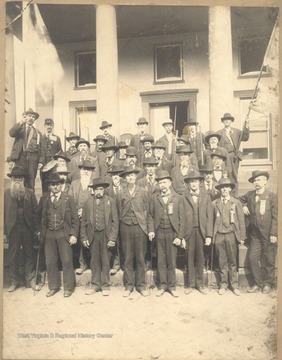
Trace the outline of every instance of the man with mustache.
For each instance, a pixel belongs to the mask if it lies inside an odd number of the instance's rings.
[[[14,292],[20,283],[19,266],[19,257],[20,249],[22,246],[25,262],[25,273],[26,287],[35,287],[34,252],[33,248],[34,242],[34,234],[38,232],[39,227],[39,223],[37,215],[38,209],[38,203],[34,193],[31,189],[24,187],[24,180],[27,175],[21,167],[15,166],[8,175],[11,179],[10,188],[5,191],[4,200],[4,233],[7,237],[9,244],[9,266],[10,280],[11,284],[8,290],[10,292]]]

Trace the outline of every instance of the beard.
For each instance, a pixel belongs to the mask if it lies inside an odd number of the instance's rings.
[[[10,187],[10,193],[12,198],[18,200],[22,200],[24,198],[25,194],[25,188],[23,183],[13,182]]]
[[[82,174],[84,175],[81,175],[81,177],[80,182],[83,190],[86,190],[91,181],[91,174],[90,176],[86,175]]]

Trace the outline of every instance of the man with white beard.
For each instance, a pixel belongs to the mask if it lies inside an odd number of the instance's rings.
[[[82,209],[85,202],[90,194],[90,190],[89,185],[91,182],[93,172],[95,168],[89,160],[85,160],[81,165],[78,165],[80,172],[80,179],[73,181],[70,187],[69,193],[73,198],[78,208],[78,215],[81,221],[82,213]],[[74,257],[79,254],[79,260],[80,268],[76,269],[76,273],[80,275],[87,269],[87,264],[85,258],[87,257],[86,250],[81,246],[80,237],[80,230],[79,232],[78,241],[74,248]]]
[[[34,242],[34,235],[37,234],[39,227],[39,220],[37,216],[38,208],[38,203],[34,193],[31,189],[24,187],[24,180],[27,175],[21,167],[15,166],[8,175],[11,179],[10,188],[5,191],[4,200],[4,233],[8,239],[9,247],[9,266],[10,280],[11,284],[8,290],[10,292],[14,292],[20,283],[19,264],[19,257],[20,249],[22,246],[25,262],[25,273],[26,287],[35,287],[34,252],[33,248]]]

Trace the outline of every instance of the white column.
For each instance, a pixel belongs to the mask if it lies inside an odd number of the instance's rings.
[[[233,76],[232,53],[231,19],[230,12],[230,7],[226,6],[211,6],[209,9],[209,68],[210,72],[209,89],[209,102],[210,124],[210,130],[218,130],[222,125],[220,119],[225,112],[233,113]]]
[[[113,133],[115,136],[119,136],[119,108],[118,85],[118,57],[117,38],[116,15],[116,11],[114,6],[105,4],[96,5],[96,38],[97,84],[97,119],[99,126],[103,120],[113,124]]]

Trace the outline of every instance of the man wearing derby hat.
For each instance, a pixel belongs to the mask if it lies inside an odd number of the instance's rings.
[[[165,155],[166,146],[165,146],[163,142],[159,141],[158,141],[153,144],[152,145],[153,153],[153,157],[155,157],[158,164],[157,167],[157,171],[164,170],[168,171],[170,173],[173,167],[173,165],[172,161],[168,159]]]
[[[102,150],[105,153],[106,157],[105,161],[101,164],[100,165],[100,169],[101,177],[103,177],[107,176],[108,171],[111,166],[116,158],[116,155],[115,155],[118,150],[118,147],[113,143],[109,141],[108,141],[103,145]]]
[[[91,166],[95,167],[95,169],[92,174],[93,178],[95,178],[99,177],[100,173],[100,171],[98,165],[97,157],[94,157],[90,155],[90,142],[82,138],[81,138],[76,142],[76,147],[79,153],[79,155],[72,158],[70,163],[69,166],[71,181],[72,181],[76,180],[80,178],[80,172],[79,165],[80,165],[86,160],[90,161],[91,162]]]
[[[101,290],[103,296],[108,296],[110,292],[110,262],[111,250],[115,248],[118,234],[118,229],[119,223],[117,209],[115,200],[105,194],[105,190],[110,184],[103,178],[95,178],[90,185],[90,186],[93,191],[93,195],[84,203],[82,215],[81,228],[81,239],[83,246],[90,249],[91,258],[90,267],[92,272],[90,289],[84,294],[88,295],[92,295]]]
[[[107,122],[108,121],[102,121],[100,128],[103,132],[104,137],[105,135],[106,140],[116,145],[117,144],[117,140],[116,137],[110,134],[110,130],[112,126],[112,124]]]
[[[9,133],[11,137],[15,138],[11,153],[11,160],[15,162],[15,164],[23,168],[27,173],[26,184],[28,188],[34,190],[35,182],[37,171],[42,165],[39,165],[39,160],[42,155],[42,148],[41,144],[42,136],[41,134],[33,125],[35,121],[39,117],[39,113],[34,112],[31,108],[24,112],[21,121],[17,123],[10,129]]]
[[[34,244],[34,235],[39,231],[38,210],[38,203],[33,191],[24,187],[24,179],[27,175],[21,167],[15,166],[8,175],[11,179],[10,187],[4,192],[4,232],[9,244],[9,262],[10,286],[8,291],[13,293],[20,284],[19,263],[19,258],[20,248],[22,247],[24,258],[24,262],[26,287],[35,287],[34,252],[33,248]]]
[[[246,233],[243,209],[239,200],[230,196],[230,192],[236,185],[227,178],[222,178],[218,185],[214,186],[220,191],[221,196],[212,202],[214,227],[213,236],[214,241],[219,263],[220,275],[221,278],[220,283],[219,295],[223,295],[227,289],[229,283],[233,293],[237,296],[241,295],[238,286],[237,261],[238,244],[244,243],[246,237]]]
[[[70,173],[67,168],[66,166],[61,166],[56,169],[56,173],[60,176],[61,180],[63,180],[62,185],[62,192],[68,193],[70,188],[70,183],[68,177],[68,176]]]
[[[148,122],[145,118],[142,117],[138,119],[137,123],[138,133],[132,136],[129,145],[130,146],[134,147],[137,153],[141,152],[143,149],[143,145],[141,141],[145,138],[143,137],[148,135],[150,134],[146,133],[146,129],[149,123]]]
[[[242,153],[239,151],[240,147],[241,141],[249,141],[249,123],[247,120],[245,123],[242,131],[238,129],[231,126],[235,119],[230,113],[225,113],[221,119],[222,123],[223,123],[225,127],[217,132],[222,136],[219,142],[219,146],[224,147],[227,151],[229,155],[232,168],[231,173],[232,171],[232,177],[237,184],[238,179],[238,175],[239,163],[242,159]]]
[[[75,278],[73,264],[73,256],[72,247],[77,241],[79,226],[79,218],[77,212],[77,208],[73,198],[69,195],[61,191],[62,187],[62,180],[58,174],[54,173],[46,180],[49,185],[49,193],[42,196],[39,203],[39,215],[41,218],[40,241],[44,245],[49,291],[45,296],[50,297],[56,294],[59,290],[58,256],[62,260],[63,276],[64,298],[71,296],[75,285]]]
[[[145,173],[145,170],[136,165],[138,160],[137,158],[138,154],[137,151],[133,146],[129,146],[126,150],[126,160],[124,164],[125,167],[130,166],[132,166],[133,169],[138,170],[136,173],[137,177],[137,179],[139,179],[143,177]]]
[[[76,144],[80,137],[81,136],[74,134],[76,133],[70,132],[68,137],[66,137],[66,139],[69,143],[70,145],[66,153],[70,160],[75,156],[77,156],[79,153],[76,147]]]
[[[183,124],[187,126],[188,130],[187,132],[188,138],[191,148],[193,152],[196,156],[198,161],[198,166],[203,165],[203,152],[205,148],[204,145],[204,135],[203,133],[199,131],[198,126],[199,128],[199,123],[193,119],[189,119],[188,121]],[[184,134],[184,130],[185,129],[184,127],[183,132]]]
[[[211,163],[213,167],[213,179],[217,182],[219,183],[222,178],[229,178],[230,180],[231,173],[230,173],[228,168],[226,168],[224,163],[227,159],[226,154],[226,152],[221,150],[222,149],[217,148],[215,151],[210,153]]]
[[[157,296],[162,296],[165,291],[169,292],[175,297],[179,296],[176,290],[176,276],[175,271],[176,267],[177,247],[181,245],[184,234],[184,209],[182,197],[172,191],[171,187],[172,183],[172,178],[166,170],[162,170],[157,173],[157,179],[160,189],[160,193],[153,194],[150,203],[150,207],[148,219],[149,240],[152,241],[156,239],[158,271],[160,279],[160,288],[156,295]]]
[[[138,166],[142,166],[144,159],[148,158],[153,156],[152,144],[154,143],[154,137],[151,135],[144,135],[144,136],[140,141],[142,145],[141,149],[139,153],[137,153],[137,164]]]
[[[147,249],[147,225],[148,203],[148,198],[145,190],[136,185],[136,181],[139,170],[131,166],[129,166],[119,175],[126,179],[127,185],[124,191],[119,193],[117,197],[118,210],[120,219],[120,230],[124,260],[124,278],[125,286],[124,297],[128,297],[135,287],[143,296],[148,296],[145,283],[145,257]],[[136,272],[134,278],[134,258],[136,261]]]
[[[148,157],[150,158],[146,158],[143,160],[143,164],[145,171],[145,176],[140,179],[137,180],[137,185],[141,187],[146,190],[149,199],[150,199],[153,193],[161,191],[160,190],[158,184],[156,180],[156,171],[158,163],[154,157]]]
[[[254,185],[255,190],[248,192],[239,198],[242,204],[244,213],[248,224],[247,229],[249,244],[248,254],[251,272],[253,277],[254,285],[247,292],[253,292],[262,289],[262,293],[266,294],[270,292],[272,287],[276,287],[275,270],[275,264],[277,252],[277,234],[278,228],[277,221],[277,195],[266,189],[267,184],[269,177],[268,171],[254,170],[248,181]]]
[[[128,144],[124,141],[119,141],[117,145],[118,148],[117,159],[123,163],[124,164],[126,160],[126,150],[128,146]]]
[[[166,147],[165,156],[170,160],[174,161],[175,154],[176,148],[176,138],[177,138],[174,132],[173,133],[174,126],[174,122],[170,119],[163,122],[162,125],[165,131],[165,134],[157,141],[159,141],[163,142]]]
[[[202,189],[201,184],[203,177],[197,170],[191,170],[184,179],[184,180],[188,185],[184,193],[184,211],[185,217],[184,221],[185,227],[186,252],[187,252],[188,285],[185,290],[185,294],[190,294],[195,287],[200,293],[205,295],[208,293],[206,288],[204,286],[204,246],[210,246],[213,234],[213,216],[211,200],[208,194]]]
[[[206,163],[208,164],[204,164],[199,170],[201,174],[202,174],[204,179],[201,185],[202,189],[209,195],[212,201],[214,200],[220,196],[220,192],[219,191],[215,189],[215,185],[219,184],[217,183],[213,177],[213,173],[214,169],[212,164],[210,163]]]
[[[77,206],[79,219],[81,221],[83,209],[83,205],[90,195],[90,190],[89,185],[91,184],[93,171],[96,169],[89,160],[85,160],[80,164],[78,166],[80,174],[80,178],[76,180],[72,181],[70,188],[69,193],[73,198]],[[77,242],[73,248],[74,257],[74,261],[75,267],[77,264],[77,257],[79,260],[79,268],[76,269],[76,274],[81,275],[87,268],[87,262],[86,260],[88,256],[86,249],[82,249],[80,238],[80,232],[79,230],[78,238]]]
[[[101,175],[101,167],[105,161],[106,159],[106,155],[102,148],[106,143],[107,141],[106,137],[103,135],[97,135],[93,140],[95,143],[95,149],[91,154],[92,157],[97,158],[99,168],[99,172]]]

